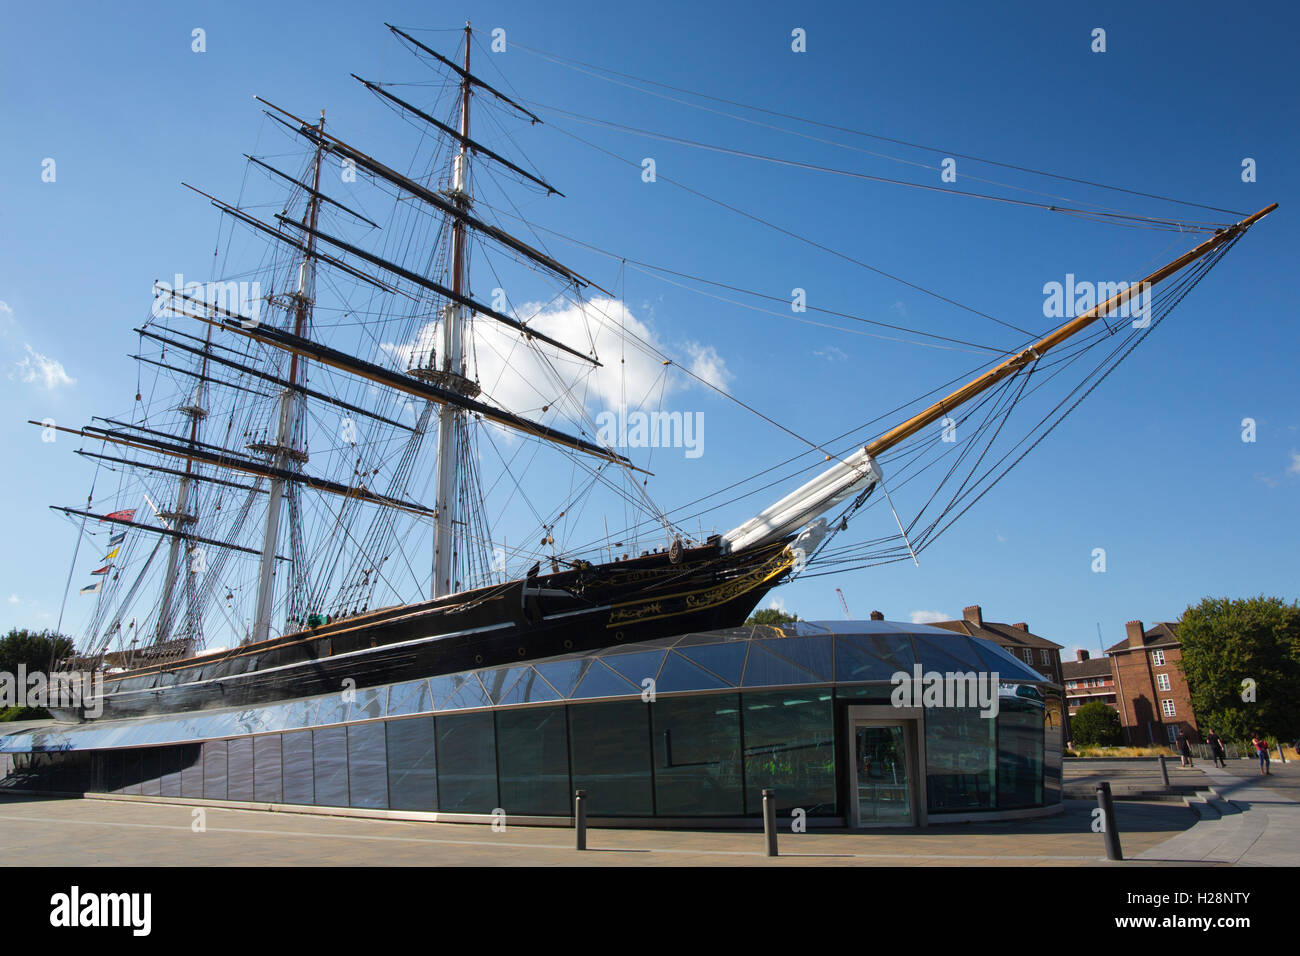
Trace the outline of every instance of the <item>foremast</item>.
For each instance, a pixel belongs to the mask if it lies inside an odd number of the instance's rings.
[[[296,446],[300,428],[302,396],[298,380],[305,375],[305,359],[296,352],[290,354],[288,383],[279,396],[275,442],[250,444],[248,449],[268,455],[276,471],[283,473],[299,470],[307,459],[305,452]],[[264,641],[269,635],[275,595],[275,576],[282,507],[286,494],[286,479],[274,476],[271,480],[265,523],[264,540],[260,557],[256,605],[251,641]],[[318,142],[315,152],[312,188],[302,222],[306,229],[306,238],[299,267],[296,292],[292,294],[294,336],[303,337],[308,333],[312,312],[315,271],[315,231],[318,225],[322,147]],[[325,122],[322,110],[318,131],[323,135]]]

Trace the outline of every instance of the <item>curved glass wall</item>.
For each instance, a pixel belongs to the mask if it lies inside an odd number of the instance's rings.
[[[7,787],[453,813],[567,817],[575,789],[586,789],[592,817],[731,818],[760,815],[762,789],[774,789],[781,812],[800,808],[811,817],[845,817],[845,713],[849,705],[888,705],[894,685],[931,671],[985,675],[1002,685],[995,719],[972,707],[925,707],[923,719],[927,807],[930,817],[1049,806],[1060,801],[1061,701],[1059,689],[992,643],[939,629],[882,622],[738,628],[257,707],[29,730],[0,738],[0,763]]]

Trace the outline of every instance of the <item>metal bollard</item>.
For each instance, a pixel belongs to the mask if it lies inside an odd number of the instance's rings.
[[[587,791],[578,789],[575,793],[575,812],[576,850],[583,851],[587,850],[586,839],[586,803]]]
[[[1281,740],[1279,739],[1277,745],[1277,749],[1279,760],[1283,765],[1287,762],[1284,754]]]
[[[775,796],[775,790],[765,788],[762,792],[763,804],[763,815],[766,846],[766,855],[770,857],[778,857]]]
[[[1123,860],[1115,816],[1111,791],[1109,782],[1104,781],[1097,784],[1096,788],[1098,804],[1102,812],[1103,828],[1103,834],[1105,841],[1107,860]]]
[[[1169,778],[1165,755],[1161,754],[1158,757],[1161,774],[1164,788],[1169,790],[1170,786],[1170,780]]]

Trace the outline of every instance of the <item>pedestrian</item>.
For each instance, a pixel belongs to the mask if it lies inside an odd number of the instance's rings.
[[[1215,767],[1222,767],[1226,768],[1226,752],[1222,741],[1214,730],[1210,729],[1207,735],[1206,741],[1209,746]]]
[[[1177,735],[1176,744],[1181,757],[1181,765],[1185,768],[1191,768],[1194,766],[1191,754],[1190,743],[1186,735],[1184,730],[1180,727]]]
[[[1266,738],[1262,732],[1257,732],[1252,739],[1252,743],[1255,747],[1258,755],[1261,774],[1267,775],[1271,775],[1271,771],[1269,767],[1270,758],[1269,753],[1269,745]]]

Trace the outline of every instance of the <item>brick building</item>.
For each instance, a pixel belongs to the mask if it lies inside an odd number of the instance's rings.
[[[1127,622],[1125,639],[1105,651],[1111,659],[1116,686],[1119,711],[1127,743],[1137,746],[1171,744],[1181,727],[1192,742],[1199,742],[1200,737],[1192,707],[1189,689],[1181,670],[1181,646],[1177,634],[1177,624],[1164,622],[1145,630],[1141,621]]]
[[[1062,666],[1059,654],[1062,646],[1029,632],[1026,622],[1011,624],[984,621],[982,614],[982,607],[977,605],[964,608],[962,620],[935,622],[934,626],[992,641],[1027,663],[1049,680],[1057,684],[1063,684]]]
[[[1076,661],[1064,662],[1062,666],[1068,713],[1073,716],[1081,705],[1094,701],[1101,701],[1118,711],[1115,678],[1110,658],[1091,659],[1087,649],[1078,649]]]

